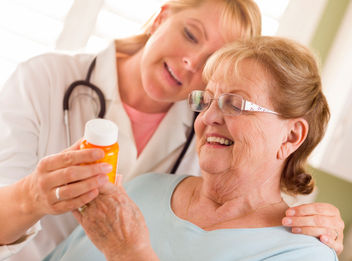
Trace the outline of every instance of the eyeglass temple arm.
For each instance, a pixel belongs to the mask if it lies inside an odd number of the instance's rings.
[[[268,113],[277,114],[278,116],[278,113],[276,112],[265,108],[253,103],[246,100],[244,100],[244,106],[243,110],[246,111],[260,112],[264,112]]]

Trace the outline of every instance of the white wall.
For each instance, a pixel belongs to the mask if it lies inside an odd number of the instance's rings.
[[[327,3],[327,0],[291,0],[288,5],[286,10],[280,21],[280,24],[277,33],[278,36],[287,37],[295,40],[305,45],[309,46],[313,37],[320,20],[322,14],[323,14],[325,7]]]
[[[313,166],[324,170],[337,176],[352,182],[352,154],[350,150],[352,146],[352,27],[352,2],[351,2],[346,13],[324,66],[322,77],[324,92],[328,100],[331,112],[331,118],[326,135],[321,143],[313,153],[309,160]],[[328,0],[292,0],[289,4],[279,26],[277,35],[292,38],[306,45],[310,44],[318,24],[326,6]]]
[[[312,158],[312,164],[338,176],[352,182],[352,155],[351,151],[352,145],[352,27],[352,1],[350,3],[336,37],[325,64],[323,74],[323,82],[324,90],[330,106],[331,114],[331,118],[327,132],[325,137]]]

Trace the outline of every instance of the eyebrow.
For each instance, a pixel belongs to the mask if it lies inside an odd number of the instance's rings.
[[[244,90],[233,89],[235,90],[231,90],[227,92],[224,92],[221,94],[225,93],[232,94],[236,94],[241,96],[246,100],[250,101],[251,100],[251,96]],[[220,83],[216,82],[210,80],[207,84],[207,85],[211,83],[211,84],[220,85],[218,84]],[[204,90],[212,94],[213,96],[213,92],[208,89],[210,88],[207,88]],[[232,85],[229,83],[225,84],[228,85]],[[233,83],[232,86],[234,85]]]
[[[203,24],[200,20],[194,18],[190,18],[190,22],[191,21],[198,25],[198,26],[195,27],[198,27],[199,26],[201,30],[201,31],[207,41],[208,39],[207,33]],[[196,25],[191,25],[194,26]]]
[[[247,92],[246,92],[242,90],[234,90],[228,93],[240,95],[241,96],[246,100],[251,100],[250,96],[251,97]]]

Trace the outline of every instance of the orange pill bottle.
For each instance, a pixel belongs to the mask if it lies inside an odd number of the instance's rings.
[[[87,122],[85,126],[84,139],[80,145],[80,149],[98,148],[103,150],[105,152],[105,156],[100,160],[96,162],[104,162],[108,163],[112,165],[112,171],[107,174],[110,182],[115,184],[117,168],[119,145],[117,141],[118,139],[118,128],[116,124],[109,120],[103,119],[94,119]]]

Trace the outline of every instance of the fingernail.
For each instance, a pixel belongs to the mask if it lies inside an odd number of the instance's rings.
[[[94,158],[98,159],[103,158],[105,153],[103,152],[105,151],[98,149],[100,150],[96,149],[98,150],[94,150],[93,155]]]
[[[112,165],[107,163],[102,163],[101,166],[101,168],[104,173],[108,173],[112,171]]]
[[[289,216],[294,216],[295,214],[295,210],[291,209],[289,209],[286,211],[286,215]]]
[[[292,224],[292,219],[288,218],[284,218],[283,220],[283,224],[285,225],[289,225]]]
[[[301,233],[302,231],[302,229],[300,228],[292,228],[292,232],[295,233]]]
[[[108,176],[104,175],[100,175],[98,178],[98,181],[100,185],[102,185],[108,182]]]
[[[123,180],[123,176],[121,174],[117,174],[116,177],[116,185],[122,185]]]
[[[92,198],[97,196],[99,192],[97,191],[99,190],[95,189],[89,192],[89,196],[92,197]]]
[[[326,236],[322,236],[321,240],[325,243],[328,243],[329,242],[329,238]]]

